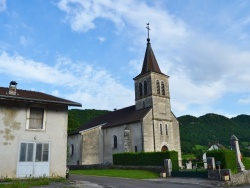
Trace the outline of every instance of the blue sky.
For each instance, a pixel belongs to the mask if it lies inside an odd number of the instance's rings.
[[[162,72],[169,75],[171,103],[172,110],[177,117],[188,114],[198,116],[208,113],[216,113],[230,117],[242,114],[250,114],[250,10],[250,1],[226,0],[185,0],[160,0],[156,1],[146,0],[29,0],[22,1],[11,0],[0,0],[0,86],[8,87],[10,81],[15,80],[19,89],[40,91],[82,103],[84,109],[106,109],[110,110],[122,108],[134,104],[134,87],[133,78],[140,73],[146,46],[146,40],[147,36],[146,23],[150,23],[150,32],[151,44]]]

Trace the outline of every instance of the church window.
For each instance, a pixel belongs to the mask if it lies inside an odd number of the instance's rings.
[[[162,124],[160,124],[160,134],[162,135],[163,134],[162,129]]]
[[[135,148],[135,152],[139,151],[138,150],[136,145]]]
[[[165,124],[165,134],[168,135],[168,126],[169,125]]]
[[[140,84],[139,82],[139,96],[141,97],[143,94],[143,88],[141,87],[143,87],[141,82]]]
[[[162,95],[165,95],[165,85],[163,81],[161,81],[161,89]]]
[[[113,137],[113,148],[116,149],[117,147],[117,136],[115,134]]]
[[[145,101],[143,101],[143,108],[145,108]]]
[[[74,152],[74,146],[75,145],[71,144],[71,156],[73,156]]]
[[[147,95],[148,92],[146,91],[148,90],[147,85],[147,81],[145,79],[144,84],[144,95]]]
[[[156,80],[156,86],[157,94],[160,94],[160,84],[159,80]]]

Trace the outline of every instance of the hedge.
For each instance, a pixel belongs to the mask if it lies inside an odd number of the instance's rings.
[[[230,150],[226,150],[220,149],[218,150],[212,150],[207,152],[206,156],[209,157],[214,157],[215,161],[216,162],[220,161],[221,162],[220,167],[222,169],[231,169],[232,174],[237,172],[237,164],[236,155],[235,151]]]
[[[248,157],[244,157],[242,158],[242,162],[244,165],[246,170],[250,170],[250,158]]]
[[[173,171],[177,171],[179,170],[178,161],[178,152],[174,151],[168,151],[164,152],[151,152],[127,153],[129,152],[123,153],[119,153],[113,154],[113,164],[115,165],[134,166],[163,166],[164,164],[164,159],[171,159],[172,163],[172,169]]]

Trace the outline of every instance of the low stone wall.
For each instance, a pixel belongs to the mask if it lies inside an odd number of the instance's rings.
[[[230,182],[226,182],[225,185],[231,186],[235,186],[247,184],[250,184],[250,171],[248,170],[246,171],[245,171],[235,174],[232,175],[230,180],[231,180]]]
[[[147,170],[159,173],[162,171],[163,167],[164,166],[124,166],[108,164],[94,164],[92,165],[70,165],[68,166],[70,170],[76,170],[93,169],[134,169],[143,170]]]
[[[231,170],[229,169],[220,169],[220,171],[217,169],[213,170],[208,170],[208,179],[221,180],[223,180],[223,176],[228,175],[229,175],[229,179],[231,179]]]

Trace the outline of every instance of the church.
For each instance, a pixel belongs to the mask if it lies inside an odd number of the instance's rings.
[[[68,165],[81,165],[90,164],[113,163],[112,154],[123,152],[160,152],[173,150],[178,152],[178,158],[181,162],[181,150],[180,143],[179,124],[175,116],[171,110],[169,86],[169,76],[161,72],[161,71],[152,49],[149,36],[148,35],[146,50],[142,67],[141,73],[134,78],[135,100],[135,105],[130,106],[120,109],[115,110],[109,113],[96,118],[83,125],[76,131],[68,136]]]

